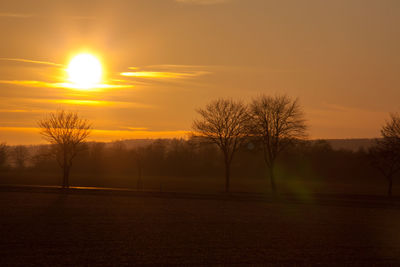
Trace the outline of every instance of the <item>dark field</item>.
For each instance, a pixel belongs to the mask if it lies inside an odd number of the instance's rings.
[[[307,196],[310,194],[339,194],[385,196],[387,193],[387,181],[382,177],[378,175],[372,179],[365,179],[365,177],[346,179],[342,177],[336,177],[328,180],[324,177],[320,177],[313,179],[308,179],[297,177],[280,177],[277,180],[278,191],[299,196]],[[217,194],[224,191],[225,181],[222,174],[221,176],[196,176],[190,177],[168,176],[144,176],[142,180],[142,189],[146,191],[167,191],[190,193],[206,193]],[[137,179],[136,175],[96,175],[73,173],[70,178],[70,182],[72,186],[95,187],[128,188],[135,190],[137,189]],[[0,185],[14,184],[29,185],[50,185],[59,186],[61,183],[61,171],[54,174],[27,172],[19,173],[0,173]],[[231,179],[231,192],[240,192],[262,194],[269,194],[271,191],[269,178],[265,177],[254,177],[238,176],[234,175]],[[393,185],[393,195],[400,196],[400,183],[395,181]]]
[[[396,200],[391,201],[378,197],[322,195],[299,199],[289,195],[282,195],[276,198],[257,195],[203,195],[168,193],[100,192],[85,190],[74,190],[68,194],[64,194],[55,189],[14,189],[12,193],[3,187],[0,193],[0,265],[50,265],[130,265],[134,264],[245,265],[259,264],[274,265],[382,265],[400,265],[400,202]]]

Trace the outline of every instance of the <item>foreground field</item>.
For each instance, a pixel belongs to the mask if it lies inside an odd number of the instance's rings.
[[[378,175],[375,179],[366,179],[363,177],[354,177],[351,179],[344,179],[340,177],[333,179],[327,179],[323,177],[313,179],[309,179],[298,177],[279,177],[277,181],[278,192],[293,194],[300,196],[306,196],[310,194],[340,194],[363,195],[385,196],[387,193],[387,181]],[[187,177],[165,176],[144,176],[142,179],[142,189],[146,191],[165,191],[197,193],[210,193],[212,194],[224,192],[225,187],[223,174],[219,176],[199,176]],[[128,188],[137,190],[137,175],[94,175],[74,173],[70,178],[70,182],[73,186],[96,187]],[[50,185],[59,186],[62,182],[62,176],[58,172],[53,174],[47,173],[38,174],[29,172],[15,173],[0,173],[0,185],[10,184],[31,185]],[[266,177],[247,177],[233,176],[231,180],[231,192],[259,193],[266,194],[271,193],[270,182]],[[400,184],[395,182],[393,186],[393,195],[400,196]]]
[[[35,189],[22,191],[17,189],[12,192],[3,189],[0,193],[0,266],[17,265],[88,265],[179,264],[201,265],[206,264],[239,265],[264,264],[277,265],[309,264],[334,265],[369,265],[376,264],[384,266],[400,264],[400,204],[396,201],[390,202],[378,198],[321,196],[307,199],[298,199],[282,196],[278,198],[260,198],[249,196],[233,196],[147,193],[101,192],[84,190],[63,194],[56,190],[43,190]]]

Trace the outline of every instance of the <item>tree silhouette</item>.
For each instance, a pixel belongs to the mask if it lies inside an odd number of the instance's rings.
[[[234,155],[244,140],[247,132],[248,115],[246,106],[241,102],[235,101],[228,99],[218,99],[210,103],[203,109],[198,109],[197,111],[201,117],[199,120],[195,120],[192,127],[195,132],[194,135],[204,138],[204,139],[217,145],[223,153],[225,168],[225,191],[229,193],[230,181],[230,172],[232,160]]]
[[[44,139],[52,144],[52,152],[63,171],[63,179],[62,188],[69,188],[69,177],[70,169],[72,165],[72,161],[79,152],[83,149],[85,141],[91,131],[91,124],[86,120],[79,117],[77,113],[73,112],[67,112],[62,110],[54,113],[50,113],[47,118],[40,120],[38,124],[41,130],[40,132]]]
[[[387,179],[388,183],[388,196],[392,196],[392,191],[393,179],[400,170],[400,115],[396,113],[390,113],[390,120],[382,127],[381,132],[382,138],[375,141],[375,146],[370,149],[370,153],[372,165],[378,169],[383,176]]]
[[[12,157],[14,160],[15,164],[18,169],[24,169],[29,158],[29,152],[26,146],[20,145],[16,146],[15,146],[12,151]]]
[[[0,168],[1,170],[5,166],[7,162],[8,152],[8,148],[6,143],[0,143]]]
[[[137,184],[136,186],[137,190],[142,190],[143,188],[143,182],[142,178],[143,168],[143,155],[144,151],[143,147],[139,147],[137,148],[136,148],[131,151],[133,160],[135,163],[137,170]]]
[[[304,114],[297,98],[293,100],[286,95],[276,96],[270,96],[262,95],[252,100],[250,107],[250,113],[251,119],[250,134],[260,141],[262,145],[264,159],[268,169],[272,191],[276,193],[276,186],[274,174],[274,169],[277,157],[283,150],[295,140],[301,139],[306,137],[306,131],[307,127],[305,123]]]

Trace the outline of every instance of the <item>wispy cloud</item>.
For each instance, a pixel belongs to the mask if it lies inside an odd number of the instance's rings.
[[[57,83],[50,83],[41,81],[25,80],[0,80],[0,84],[6,84],[23,86],[32,87],[39,87],[54,88],[58,88]]]
[[[16,58],[0,58],[1,61],[11,61],[23,63],[29,63],[43,65],[47,65],[52,66],[61,67],[63,66],[62,64],[54,63],[55,62],[42,61],[26,59]]]
[[[35,80],[19,79],[8,80],[6,79],[0,80],[0,84],[7,84],[11,85],[28,87],[43,88],[54,88],[67,89],[79,91],[104,91],[110,89],[116,89],[133,88],[134,86],[131,81],[122,81],[118,82],[111,80],[104,81],[103,83],[97,84],[89,88],[83,87],[81,85],[69,82],[64,82],[66,79],[63,77],[53,77],[52,81]],[[45,66],[56,67],[61,70],[65,70],[65,65],[49,61],[45,61],[32,59],[18,58],[13,58],[0,58],[0,62],[3,61],[10,61],[25,64],[33,64],[37,66]]]
[[[98,129],[94,129],[91,134],[88,140],[95,141],[110,141],[122,139],[147,139],[170,138],[183,138],[188,136],[189,131],[178,130],[174,131],[160,131],[142,130],[138,131],[126,130],[118,130]],[[14,134],[16,133],[23,134],[21,133],[28,134],[27,136],[34,137],[30,143],[43,143],[43,140],[39,139],[39,128],[35,127],[30,127],[0,126],[0,132],[7,134]],[[18,145],[22,142],[18,141]]]
[[[101,90],[112,89],[133,88],[133,85],[111,84],[99,84],[89,89],[83,89],[77,85],[76,85],[72,83],[56,83],[40,81],[28,80],[0,80],[0,84],[6,84],[23,86],[30,87],[56,88],[67,89],[71,89],[83,91],[97,91]]]
[[[121,76],[130,77],[142,78],[153,79],[177,79],[190,78],[210,74],[210,72],[205,70],[199,69],[198,66],[174,65],[160,65],[156,66],[149,66],[142,69],[137,67],[128,67],[132,71],[124,72],[120,73]]]
[[[94,106],[107,106],[111,104],[107,101],[95,100],[77,99],[58,99],[56,100],[47,100],[50,102],[65,104],[77,105]]]
[[[109,89],[115,89],[132,88],[141,83],[147,84],[146,80],[160,80],[164,81],[169,80],[177,80],[193,78],[204,75],[211,74],[210,67],[193,65],[151,65],[153,66],[141,67],[129,67],[128,71],[119,73],[120,77],[135,78],[139,78],[134,81],[127,79],[112,79],[113,84],[102,83],[104,84],[99,84],[89,89],[81,88],[80,86],[73,83],[61,82],[52,82],[32,80],[0,80],[0,84],[8,84],[28,87],[47,88],[61,88],[82,91],[86,90],[89,91],[101,91]],[[20,58],[0,58],[0,61],[12,61],[16,62],[64,68],[65,66],[61,64],[53,62]]]
[[[92,140],[101,141],[110,141],[118,139],[144,139],[151,138],[149,139],[168,138],[183,138],[188,136],[189,131],[184,131],[180,130],[174,131],[162,131],[140,130],[133,131],[131,130],[98,130],[94,129],[92,133],[91,138]]]
[[[151,65],[146,67],[149,68],[153,69],[172,70],[190,70],[197,69],[197,70],[201,69],[202,70],[211,68],[209,67],[211,66],[201,65],[187,65],[167,64],[163,64],[161,65]],[[131,69],[140,69],[137,67],[131,67]]]
[[[71,83],[50,83],[56,88],[61,88],[68,89],[81,90],[86,91],[84,90],[91,91],[101,90],[110,89],[117,89],[127,88],[131,88],[135,87],[132,85],[112,84],[98,84],[88,89],[83,89],[78,85]]]
[[[25,113],[30,112],[28,113],[37,112],[41,112],[44,110],[40,110],[24,109],[0,109],[0,113]]]
[[[136,72],[124,72],[120,74],[123,76],[131,77],[150,78],[169,78],[173,79],[186,78],[199,76],[204,75],[209,73],[207,72],[201,72],[203,71],[193,72],[189,73],[189,72],[184,73],[174,72],[159,72],[143,71],[140,71]]]
[[[153,108],[151,107],[153,106],[144,104],[132,102],[112,101],[102,100],[98,100],[78,99],[58,99],[54,100],[44,100],[46,101],[54,103],[66,104],[70,105],[74,105],[95,106],[105,106],[109,107],[128,108]]]
[[[120,129],[124,130],[135,131],[146,131],[149,129],[145,127],[123,127]]]
[[[6,97],[4,98],[0,97],[0,101],[7,104],[0,109],[0,113],[18,113],[47,112],[49,108],[59,106],[61,105],[70,106],[103,107],[111,108],[124,109],[148,109],[155,108],[155,105],[146,104],[132,101],[116,100],[103,99],[100,97],[95,97],[91,96],[85,97],[79,96],[75,97],[71,96],[67,97],[37,98],[12,98]],[[41,107],[46,107],[46,109],[40,108]]]
[[[20,19],[33,17],[33,15],[31,14],[15,13],[0,13],[0,18],[13,18]]]
[[[220,4],[221,3],[229,2],[231,0],[175,0],[175,2],[183,3],[188,4],[206,5]]]
[[[0,130],[3,131],[21,131],[30,132],[34,131],[35,132],[39,131],[39,128],[31,127],[17,127],[9,126],[11,127],[6,126],[2,127],[0,127]]]

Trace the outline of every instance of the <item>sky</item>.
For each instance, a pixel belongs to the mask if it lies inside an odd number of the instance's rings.
[[[310,138],[371,138],[379,136],[381,127],[391,112],[400,112],[400,0],[162,0],[120,0],[106,1],[84,0],[0,0],[0,142],[11,144],[29,144],[44,143],[38,132],[37,121],[45,117],[47,113],[62,109],[78,112],[93,123],[92,140],[109,141],[118,139],[184,137],[191,129],[192,121],[197,117],[196,110],[215,98],[224,97],[247,101],[262,94],[272,95],[286,94],[301,101],[308,122]],[[66,69],[72,57],[82,52],[91,53],[101,60],[104,73],[101,88],[82,90],[68,86]]]

